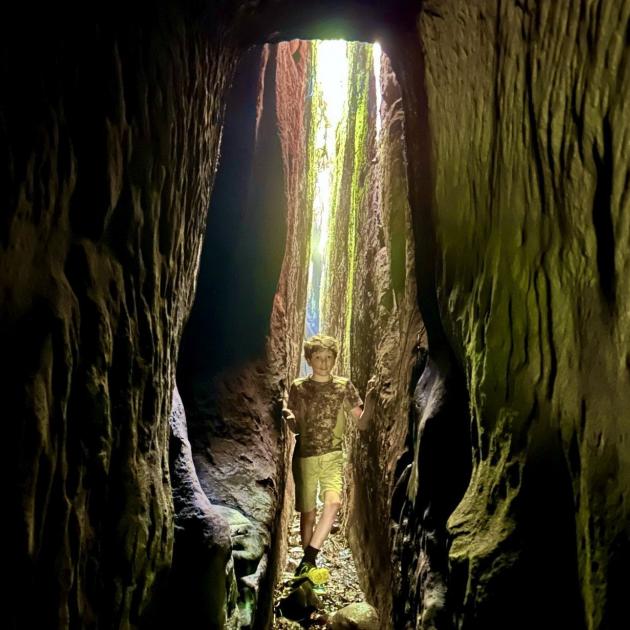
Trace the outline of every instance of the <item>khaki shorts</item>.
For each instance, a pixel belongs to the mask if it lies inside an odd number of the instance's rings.
[[[312,511],[316,508],[317,488],[319,482],[320,494],[320,500],[324,502],[326,492],[335,490],[341,498],[343,486],[343,469],[344,459],[342,451],[333,451],[319,456],[303,457],[293,457],[293,473],[295,484],[296,511],[303,513]]]

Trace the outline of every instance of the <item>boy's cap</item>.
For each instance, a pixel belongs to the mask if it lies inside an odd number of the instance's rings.
[[[306,359],[310,359],[313,353],[322,350],[330,350],[337,358],[339,351],[339,343],[334,337],[326,335],[318,335],[311,336],[304,344],[304,354]]]

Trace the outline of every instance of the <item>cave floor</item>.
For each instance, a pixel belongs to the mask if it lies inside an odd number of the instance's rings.
[[[360,587],[352,554],[338,519],[318,556],[318,565],[330,569],[330,579],[326,586],[326,592],[319,595],[322,605],[322,609],[311,616],[311,620],[300,624],[274,614],[272,630],[284,630],[308,627],[314,628],[326,626],[329,618],[338,610],[352,603],[365,601],[365,597]],[[290,580],[302,557],[302,549],[300,544],[299,523],[299,514],[295,513],[289,529],[287,563],[275,593],[274,609],[283,592],[285,583]]]

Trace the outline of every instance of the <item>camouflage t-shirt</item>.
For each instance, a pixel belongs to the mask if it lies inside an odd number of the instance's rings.
[[[297,446],[299,456],[306,457],[322,454],[342,449],[342,441],[345,428],[346,414],[352,409],[363,404],[356,387],[346,378],[332,376],[331,380],[326,382],[318,382],[309,377],[297,379],[292,383],[289,394],[288,407],[296,417],[299,436]]]

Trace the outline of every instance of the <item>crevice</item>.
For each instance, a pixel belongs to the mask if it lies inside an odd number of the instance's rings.
[[[600,287],[604,298],[610,310],[614,310],[616,298],[615,242],[612,215],[612,194],[614,167],[612,129],[609,116],[605,114],[602,123],[601,149],[599,143],[593,144],[593,159],[595,164],[597,179],[592,208],[592,219],[595,232],[597,253],[596,258]]]

